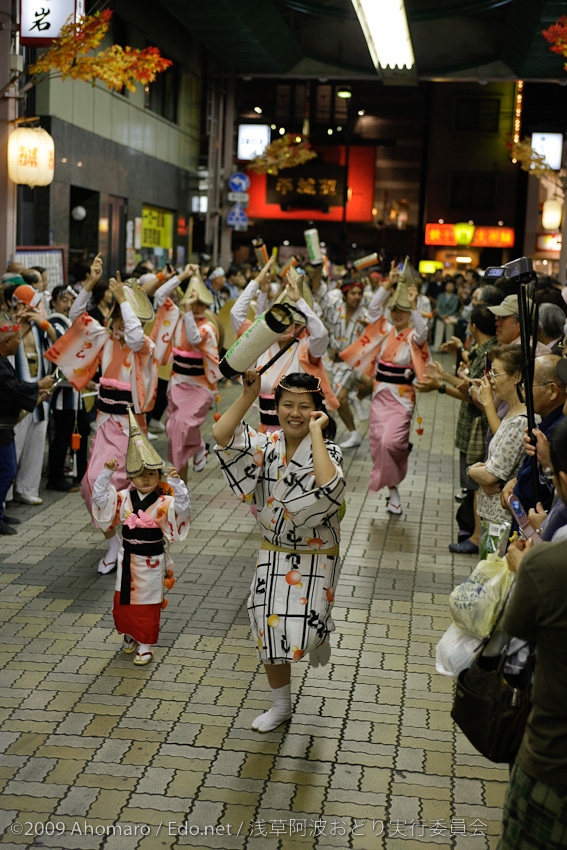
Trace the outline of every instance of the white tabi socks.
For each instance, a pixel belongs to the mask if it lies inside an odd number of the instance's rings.
[[[107,538],[108,546],[108,551],[104,557],[99,561],[98,572],[104,574],[108,573],[115,569],[117,560],[118,553],[120,548],[120,539],[116,533],[113,537]]]
[[[284,722],[290,719],[292,715],[291,702],[291,686],[289,684],[279,688],[271,688],[274,704],[272,708],[255,719],[251,725],[251,729],[261,732],[267,732],[275,729]]]

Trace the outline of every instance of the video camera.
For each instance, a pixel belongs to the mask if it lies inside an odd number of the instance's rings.
[[[520,257],[500,267],[488,267],[485,271],[484,276],[484,280],[489,281],[502,278],[509,280],[515,280],[520,284],[529,282],[534,276],[532,259],[524,257]]]

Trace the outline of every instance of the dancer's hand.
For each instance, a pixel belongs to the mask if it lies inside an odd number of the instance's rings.
[[[275,259],[274,255],[271,255],[267,263],[263,267],[255,279],[257,284],[260,286],[262,292],[267,292],[269,291],[272,266],[274,265]]]
[[[108,469],[114,472],[115,471],[119,468],[119,464],[117,459],[113,459],[106,461],[104,465],[104,468]]]
[[[168,467],[168,477],[173,478],[180,478],[180,476],[178,472],[175,467]]]
[[[126,302],[126,296],[124,295],[124,291],[123,284],[121,278],[120,272],[118,270],[116,273],[116,278],[110,278],[109,283],[109,288],[117,303],[120,304]]]
[[[242,378],[243,382],[243,396],[252,397],[252,399],[257,398],[260,392],[261,384],[261,377],[257,370],[249,370],[243,374]]]
[[[322,432],[329,422],[329,418],[326,413],[321,410],[317,410],[310,413],[311,418],[309,424],[309,429],[311,434],[316,431]]]

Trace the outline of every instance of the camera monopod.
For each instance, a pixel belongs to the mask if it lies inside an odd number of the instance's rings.
[[[490,267],[485,272],[484,279],[492,282],[502,278],[517,283],[518,308],[522,357],[523,398],[519,387],[518,392],[521,401],[525,402],[526,406],[528,433],[531,442],[535,445],[537,441],[533,435],[533,430],[536,426],[533,398],[533,382],[535,358],[538,341],[538,304],[534,301],[529,301],[527,294],[529,284],[537,281],[537,277],[533,270],[532,261],[524,256],[508,263],[501,267]],[[538,473],[537,456],[533,455],[531,459],[532,480],[534,496],[537,499],[539,477]]]

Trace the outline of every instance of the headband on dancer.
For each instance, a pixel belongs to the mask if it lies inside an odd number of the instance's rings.
[[[20,332],[20,325],[18,324],[14,324],[12,325],[0,325],[0,333],[9,333],[13,332],[16,333]]]
[[[357,281],[353,281],[351,282],[345,283],[341,285],[341,290],[344,295],[351,289],[355,287],[359,288],[363,292],[363,287],[361,283]]]
[[[319,378],[316,378],[317,382],[317,386],[315,388],[311,389],[301,387],[297,387],[287,386],[285,382],[286,380],[286,375],[280,379],[277,385],[281,389],[286,391],[299,394],[306,393],[318,393],[322,394],[321,382]]]

